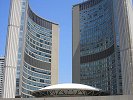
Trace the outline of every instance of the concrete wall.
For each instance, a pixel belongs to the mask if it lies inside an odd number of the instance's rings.
[[[132,21],[133,15],[133,9],[131,4],[131,0],[113,0],[114,4],[114,12],[115,18],[118,20],[114,23],[117,23],[117,26],[120,39],[120,52],[121,58],[120,56],[121,61],[122,77],[123,93],[124,95],[128,95],[133,94],[133,58],[132,60],[133,52],[133,38],[132,40],[133,36],[133,19]]]
[[[59,63],[58,65],[59,61],[59,26],[55,24],[52,24],[52,56],[51,61],[52,59],[51,64],[51,84],[53,85],[58,83],[58,69]]]
[[[121,95],[119,96],[97,96],[91,97],[93,96],[89,97],[90,96],[86,97],[60,97],[46,98],[29,98],[31,99],[27,98],[23,98],[17,99],[18,98],[10,99],[0,99],[1,100],[133,100],[133,95],[128,95],[130,96],[126,95]]]
[[[16,74],[17,58],[18,44],[19,34],[20,26],[21,10],[21,0],[10,0],[11,4],[10,2],[10,12],[8,24],[8,32],[6,47],[5,64],[5,71],[4,82],[3,97],[6,98],[13,98],[15,97],[16,85]]]
[[[123,62],[125,66],[122,66],[122,73],[123,77],[122,75],[123,81],[123,91],[125,95],[129,95],[132,94],[133,96],[133,18],[132,20],[133,16],[133,8],[131,2],[131,0],[125,0],[126,7],[124,8],[127,8],[127,15],[125,15],[129,17],[127,19],[128,27],[127,25],[129,33],[129,38],[130,48],[125,48],[128,50],[124,50],[125,52],[125,58],[122,53],[121,57],[122,55],[122,59],[127,59],[126,60],[126,63],[125,60],[123,60]],[[126,32],[125,34],[127,34]],[[128,56],[130,57],[127,57]]]
[[[72,82],[75,83],[80,83],[80,35],[79,26],[80,28],[79,23],[79,5],[73,7],[72,16]]]

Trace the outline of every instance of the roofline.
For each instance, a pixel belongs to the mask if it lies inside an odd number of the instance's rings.
[[[43,20],[47,21],[48,22],[59,26],[59,24],[48,20],[44,18],[39,15],[36,14],[31,8],[29,4],[28,3],[28,8],[38,17]]]
[[[0,56],[0,59],[5,59],[5,56]]]
[[[59,90],[62,89],[64,90],[67,89],[65,90],[69,89],[82,90],[88,90],[97,91],[101,91],[103,90],[95,87],[82,84],[72,83],[62,83],[64,84],[59,84],[48,86],[44,88],[38,90],[38,91],[49,90]],[[79,86],[80,84],[81,87],[64,87],[67,86],[73,86],[74,85],[78,85]],[[83,85],[85,87],[82,87]],[[54,88],[54,86],[55,86],[55,87]],[[56,86],[57,86],[57,87],[56,88]],[[59,86],[59,87],[58,88],[58,86]],[[61,87],[60,88],[60,86],[61,86]],[[62,86],[63,86],[63,87],[62,88]]]
[[[85,0],[87,1],[83,1],[83,2],[72,5],[72,7],[78,6],[89,1],[90,0]]]

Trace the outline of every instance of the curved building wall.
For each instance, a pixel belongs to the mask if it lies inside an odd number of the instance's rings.
[[[52,84],[57,84],[58,82],[58,54],[59,28],[58,24],[49,21],[42,18],[37,15],[30,9],[28,0],[21,0],[17,1],[15,0],[11,0],[11,7],[9,19],[9,24],[8,28],[9,28],[8,33],[6,53],[6,61],[5,76],[4,93],[3,97],[6,98],[11,98],[20,97],[27,98],[32,97],[31,95],[31,91],[37,90],[43,88]],[[18,16],[17,19],[13,15]]]
[[[117,48],[115,38],[116,36],[114,28],[114,23],[113,8],[113,4],[112,0],[89,0],[87,1],[73,7],[74,10],[78,5],[79,15],[79,43],[80,47],[77,49],[80,55],[79,56],[80,65],[79,68],[80,75],[79,82],[82,84],[90,85],[101,89],[110,92],[110,94],[122,94],[121,86],[122,86],[120,77],[121,77],[120,63],[119,52],[119,48]],[[73,34],[77,34],[74,31],[73,32]],[[73,30],[77,28],[75,28],[73,26]],[[74,61],[76,59],[73,59],[73,63]],[[74,56],[77,54],[73,55]]]
[[[45,87],[51,85],[51,59],[52,53],[51,55],[52,49],[52,23],[46,20],[41,18],[34,13],[30,8],[31,7],[28,7],[27,22],[25,37],[24,61],[22,75],[22,89],[21,96],[25,98],[26,97],[31,97],[31,91],[37,90]]]

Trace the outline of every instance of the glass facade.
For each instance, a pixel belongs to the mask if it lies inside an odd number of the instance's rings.
[[[24,55],[24,62],[22,74],[22,89],[21,96],[25,98],[27,98],[32,97],[31,92],[32,91],[40,89],[45,87],[51,85],[51,58],[52,40],[52,31],[50,22],[47,22],[43,19],[42,19],[35,14],[31,11],[30,7],[28,7],[28,14],[26,30],[25,40]],[[43,24],[44,22],[45,24],[45,25]]]
[[[31,9],[29,5],[29,0],[11,0],[10,7],[10,9],[8,31],[6,50],[5,70],[3,92],[3,97],[6,98],[21,98],[19,97],[25,98],[34,97],[31,95],[31,91],[37,90],[43,88],[52,84],[53,85],[58,83],[58,47],[59,47],[58,43],[59,37],[59,28],[58,24],[52,22],[44,19],[35,14]]]
[[[4,76],[4,69],[5,57],[0,57],[0,98],[2,98],[3,89],[2,91],[3,87],[3,84],[4,80],[3,82]]]
[[[21,6],[22,4],[21,11],[21,23],[20,27],[19,40],[18,56],[17,66],[16,79],[16,96],[19,96],[19,89],[20,85],[19,87],[20,81],[20,71],[21,67],[19,66],[22,66],[22,60],[23,46],[24,44],[23,43],[24,37],[23,39],[24,35],[25,19],[26,12],[27,2],[29,1],[25,0],[21,0]]]
[[[51,85],[51,64],[52,54],[51,56],[52,50],[52,22],[46,21],[48,20],[43,19],[35,14],[30,8],[28,4],[28,0],[21,0],[21,21],[19,37],[18,59],[17,63],[16,82],[16,97],[19,96],[23,97],[24,98],[28,98],[32,97],[31,92],[32,91],[40,89],[45,87]]]
[[[80,22],[79,20],[80,26],[80,83],[93,86],[99,88],[108,92],[111,94],[122,94],[122,84],[120,62],[119,41],[119,36],[115,31],[114,25],[113,6],[113,1],[111,0],[89,0],[80,4],[79,5],[79,14]]]

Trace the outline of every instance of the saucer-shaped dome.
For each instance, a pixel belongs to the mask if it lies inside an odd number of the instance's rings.
[[[46,87],[36,91],[33,91],[31,94],[36,97],[54,97],[52,96],[56,97],[60,97],[71,96],[96,96],[107,95],[109,94],[102,91],[102,90],[97,88],[81,84],[69,83],[65,83],[67,84],[59,84]]]
[[[90,86],[89,86],[81,84],[71,83],[66,83],[64,84],[59,84],[50,86],[40,89],[41,90],[53,90],[66,89],[74,89],[87,90],[99,91],[101,90]]]

